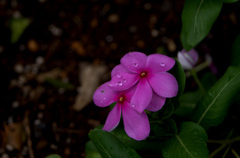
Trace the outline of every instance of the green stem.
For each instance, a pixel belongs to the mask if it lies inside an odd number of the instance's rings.
[[[198,85],[200,89],[203,93],[207,93],[206,92],[198,77],[195,69],[191,69],[193,70],[190,70],[190,72],[194,79]]]

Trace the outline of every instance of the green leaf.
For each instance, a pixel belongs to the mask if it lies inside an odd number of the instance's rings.
[[[240,33],[236,38],[232,46],[231,57],[231,65],[234,66],[240,66],[240,61],[239,63],[240,59]]]
[[[129,137],[126,133],[123,127],[123,126],[119,125],[121,126],[119,126],[111,132],[114,136],[115,136],[125,144],[130,147],[136,150],[147,151],[159,151],[159,148],[161,148],[161,142],[154,140],[150,140],[148,139],[140,141],[137,141]]]
[[[88,141],[85,146],[85,148],[86,158],[102,158],[102,157],[96,148],[92,141]]]
[[[62,157],[56,154],[52,154],[50,155],[49,155],[45,158],[60,158]]]
[[[186,92],[182,94],[179,98],[179,105],[174,112],[174,114],[180,117],[185,118],[190,118],[191,115],[193,111],[196,106],[197,102],[204,96],[204,94],[201,90],[197,90],[197,91]],[[211,73],[207,72],[208,73],[205,73],[201,80],[201,82],[205,90],[209,90],[214,83],[216,83],[217,80],[215,76]]]
[[[180,36],[183,47],[185,49],[188,51],[192,48],[196,46],[199,42],[205,38],[209,32],[213,24],[217,18],[221,10],[222,4],[222,0],[185,0],[185,1],[182,13],[182,27]]]
[[[70,89],[68,90],[74,89],[74,85],[70,84],[71,83],[66,83],[58,79],[52,78],[46,78],[46,80],[45,81],[53,86],[57,88]]]
[[[224,3],[231,3],[238,2],[238,0],[223,0]]]
[[[177,133],[178,133],[178,131],[175,121],[173,119],[169,118],[169,119],[157,121],[150,122],[151,124],[151,130],[153,130],[154,135],[158,136],[158,138],[160,137],[161,139],[161,136],[163,140],[165,140]]]
[[[185,118],[189,118],[191,115],[196,105],[198,100],[202,98],[203,94],[204,93],[200,90],[196,90],[198,91],[188,92],[184,93],[183,95],[179,97],[179,105],[174,112],[174,114],[180,117]]]
[[[168,103],[164,103],[166,104],[162,107],[163,108],[158,111],[154,113],[156,114],[152,114],[154,115],[157,115],[159,119],[167,119],[168,118],[173,114],[174,110],[174,106],[172,102],[166,102]]]
[[[93,130],[88,134],[91,140],[94,144],[97,149],[102,156],[102,157],[107,158],[126,158],[130,157],[135,158],[140,158],[140,157],[135,150],[132,149],[124,144],[116,137],[113,134],[103,130],[101,130],[95,129],[97,130]]]
[[[194,110],[192,120],[208,129],[209,126],[216,126],[220,124],[222,122],[226,115],[228,111],[230,105],[236,93],[239,92],[240,88],[240,67],[229,67],[225,73],[211,88],[205,95],[197,104],[196,108]]]
[[[30,24],[30,20],[27,18],[12,18],[10,21],[9,26],[10,24],[11,36],[11,43],[13,43],[17,42],[20,37],[29,24]]]
[[[208,158],[208,151],[206,143],[208,137],[204,129],[200,126],[199,125],[192,122],[184,122],[180,125],[179,132],[179,133],[174,135],[170,140],[166,141],[165,145],[162,148],[163,157],[166,158]]]
[[[178,60],[176,58],[175,60],[176,62],[174,66],[169,72],[174,75],[174,76],[176,79],[178,83],[179,88],[178,93],[177,97],[178,96],[179,96],[183,93],[185,86],[186,78],[184,70],[182,67],[182,66]]]

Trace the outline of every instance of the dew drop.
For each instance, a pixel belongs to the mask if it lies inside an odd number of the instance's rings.
[[[122,76],[119,74],[116,75],[117,78],[121,78]]]
[[[117,84],[118,86],[122,86],[123,84],[120,80]]]
[[[134,68],[135,67],[138,67],[138,64],[137,63],[133,63]]]
[[[126,83],[126,79],[123,79],[123,83]]]
[[[107,84],[111,87],[114,85],[111,84]]]
[[[134,104],[131,105],[134,109],[135,105]]]
[[[163,63],[160,63],[161,68],[162,67],[165,67],[166,65],[166,64],[162,62]]]
[[[106,100],[106,97],[104,97],[103,100]]]

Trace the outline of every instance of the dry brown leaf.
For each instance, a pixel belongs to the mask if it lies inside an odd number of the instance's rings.
[[[106,72],[107,68],[105,65],[101,64],[97,65],[85,62],[81,62],[79,66],[80,68],[79,73],[80,85],[81,85],[80,89],[81,89],[77,96],[74,104],[73,107],[74,110],[79,111],[85,107],[92,101],[92,97],[94,92],[99,85],[101,81],[102,77]]]

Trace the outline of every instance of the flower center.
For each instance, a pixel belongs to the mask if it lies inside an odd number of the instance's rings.
[[[147,76],[147,72],[143,71],[142,73],[141,71],[140,77],[146,77]]]
[[[123,103],[125,99],[125,97],[124,96],[120,96],[118,100],[120,103]]]

